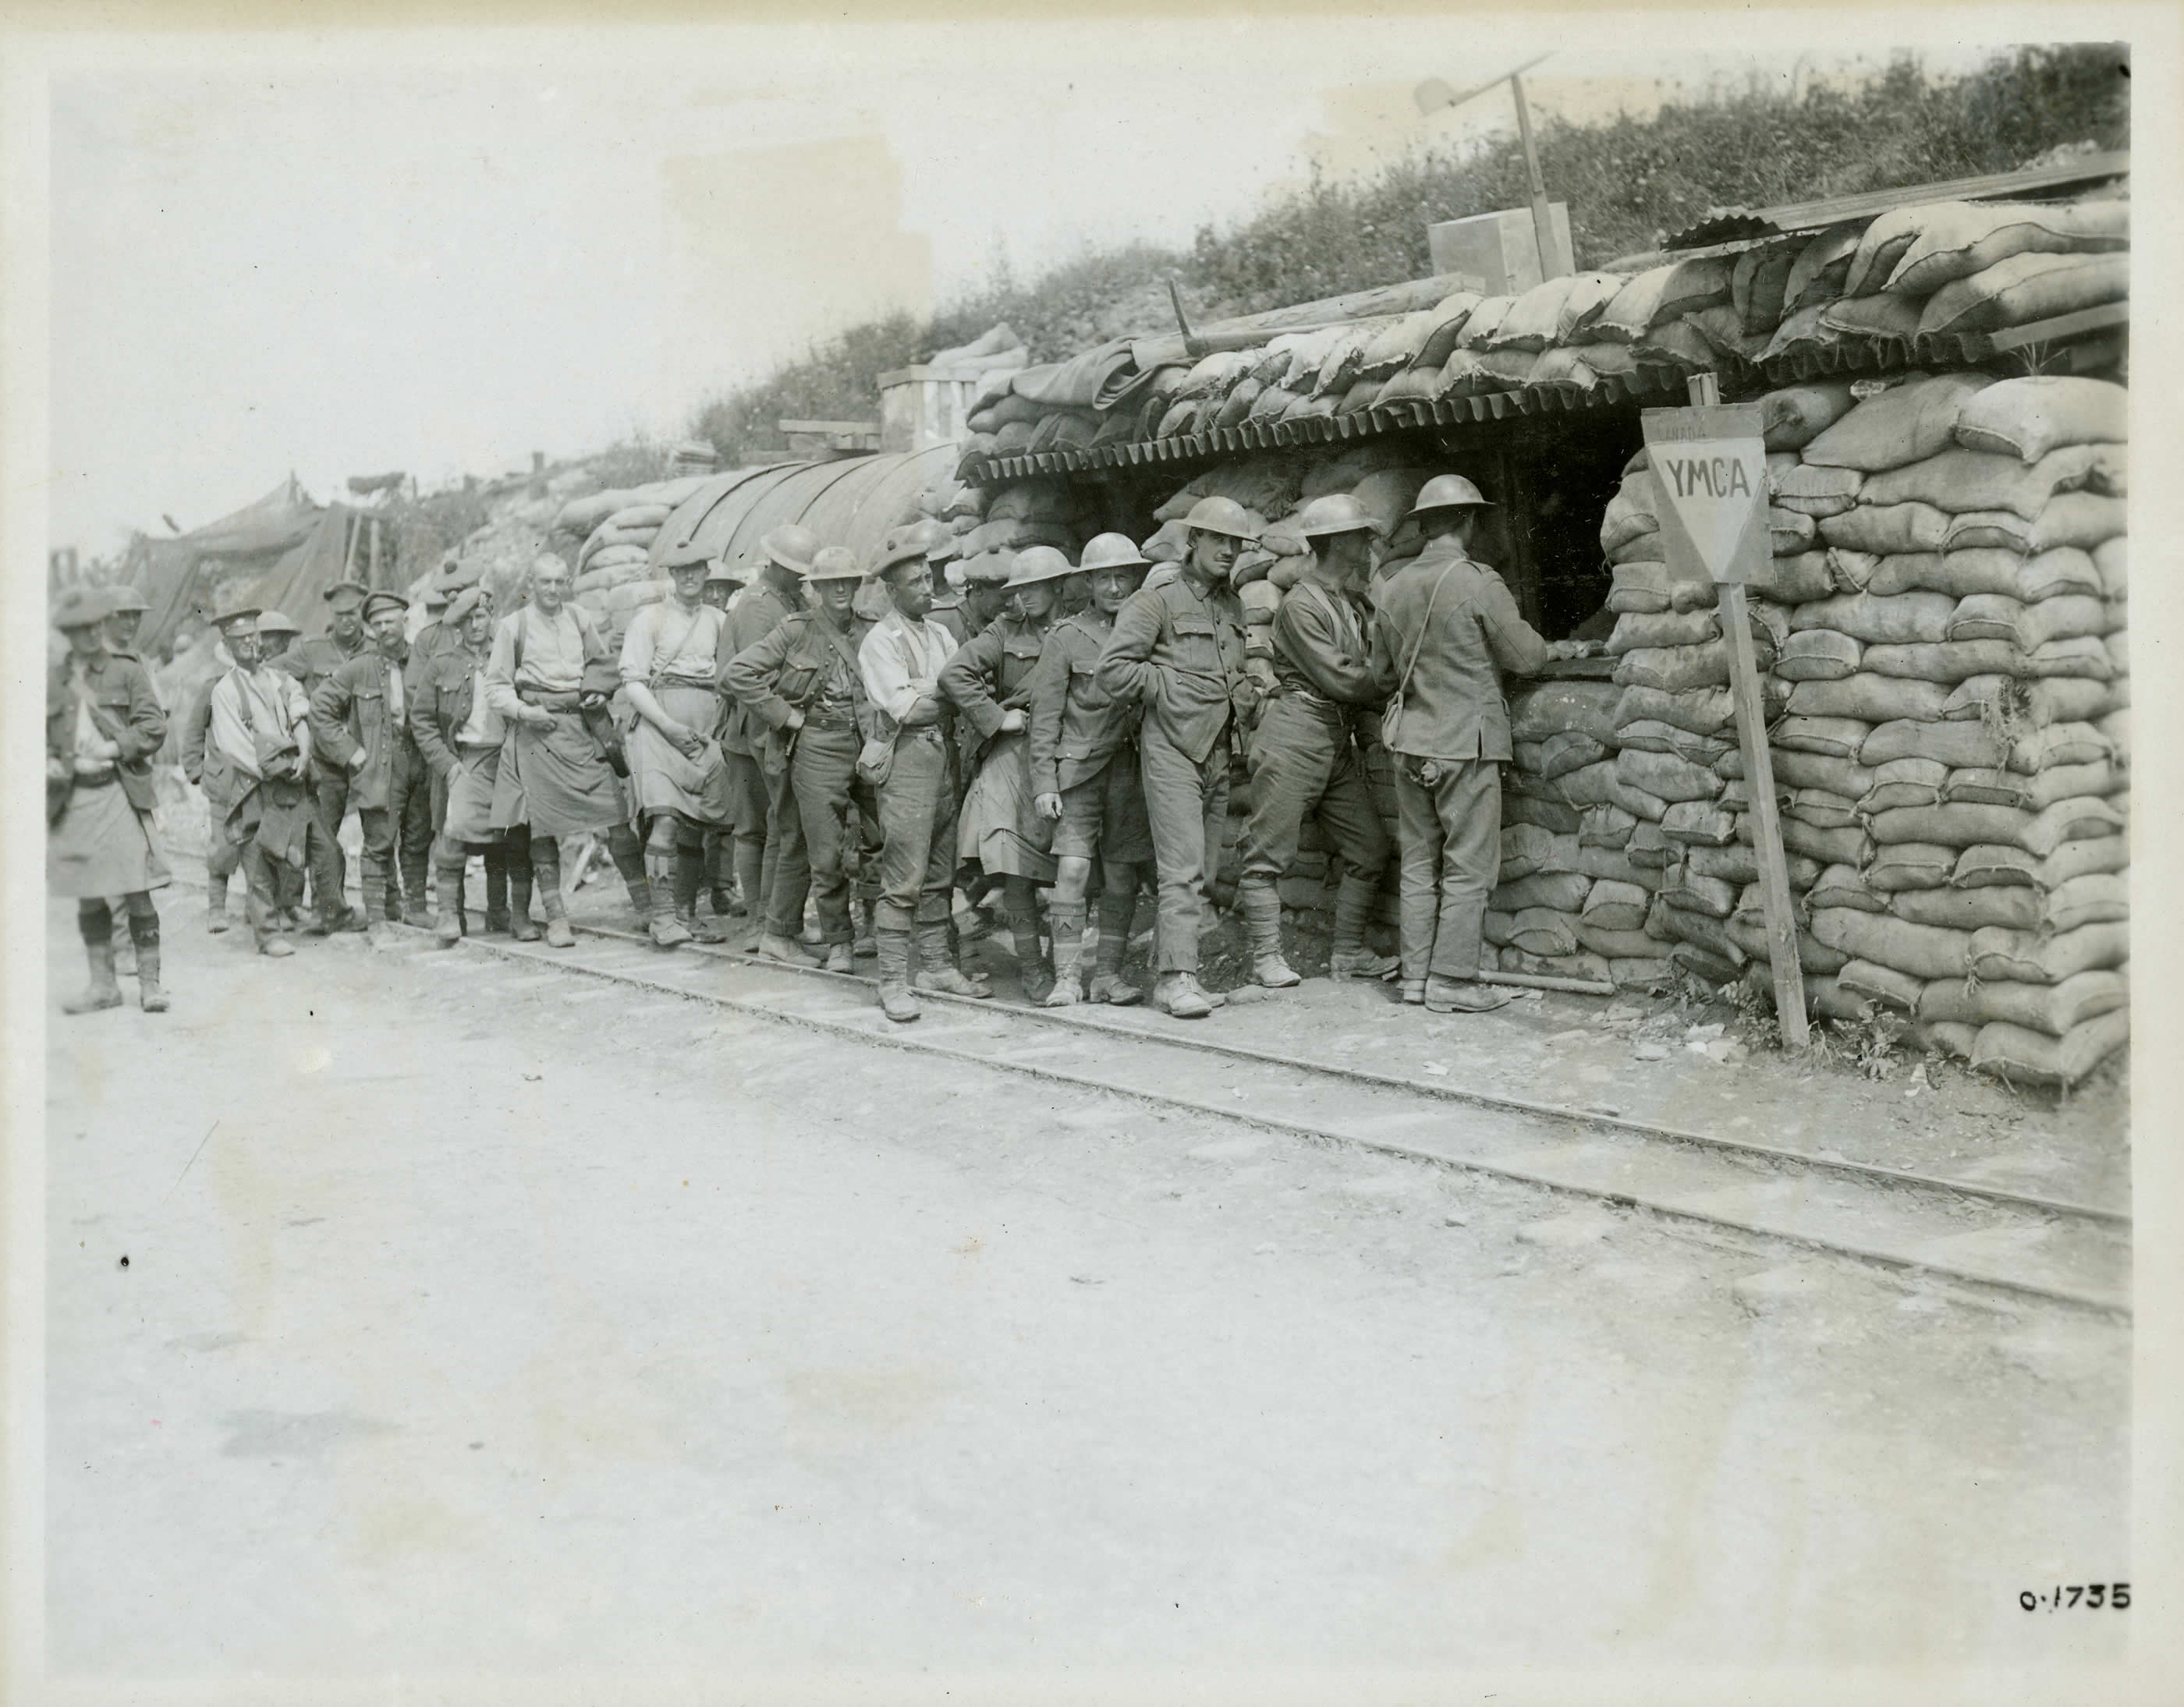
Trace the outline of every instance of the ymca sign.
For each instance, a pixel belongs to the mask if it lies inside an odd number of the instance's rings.
[[[1672,568],[1700,569],[1717,583],[1742,583],[1763,567],[1770,555],[1765,459],[1760,405],[1751,403],[1645,409],[1641,420],[1661,502],[1658,512],[1667,559]]]

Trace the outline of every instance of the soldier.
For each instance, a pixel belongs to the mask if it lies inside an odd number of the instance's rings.
[[[1201,922],[1217,870],[1228,797],[1231,744],[1239,723],[1255,708],[1258,690],[1245,673],[1242,611],[1228,579],[1240,548],[1256,535],[1243,507],[1226,497],[1200,499],[1185,519],[1188,546],[1178,574],[1162,586],[1145,586],[1123,606],[1097,672],[1098,685],[1112,698],[1146,709],[1140,731],[1141,772],[1160,881],[1155,1004],[1174,1018],[1203,1018],[1217,1003],[1197,981]]]
[[[926,619],[932,596],[932,571],[916,539],[900,539],[879,553],[871,575],[886,591],[890,609],[865,637],[859,648],[860,670],[875,715],[875,735],[858,766],[877,785],[883,843],[875,926],[881,1000],[890,1020],[916,1020],[922,1010],[910,987],[911,931],[916,931],[919,988],[983,998],[991,994],[983,982],[967,977],[955,963],[949,933],[949,909],[955,851],[953,756],[938,676],[955,648],[948,631]]]
[[[972,637],[962,611],[963,589],[960,569],[961,541],[949,527],[935,520],[916,524],[927,543],[927,558],[934,572],[934,604],[929,618],[948,630],[960,648]]]
[[[1508,993],[1477,982],[1484,911],[1499,872],[1500,765],[1511,758],[1509,721],[1498,670],[1535,675],[1549,655],[1546,642],[1525,622],[1499,575],[1468,554],[1485,499],[1471,481],[1446,474],[1426,482],[1412,510],[1426,542],[1418,556],[1382,584],[1373,631],[1373,665],[1384,687],[1392,690],[1384,742],[1395,762],[1401,848],[1402,999],[1436,1012],[1482,1012],[1506,1004]]]
[[[497,826],[492,822],[492,803],[505,731],[504,720],[489,704],[483,685],[494,626],[490,604],[482,587],[471,587],[454,598],[443,620],[462,642],[460,651],[438,650],[419,674],[410,702],[410,728],[419,752],[442,786],[446,811],[434,848],[439,908],[434,930],[442,945],[450,946],[466,932],[460,912],[464,872],[471,854],[482,854],[486,870],[486,931],[510,931],[517,942],[538,941],[540,932],[529,915],[532,882],[527,826]]]
[[[1384,697],[1372,666],[1367,596],[1377,529],[1354,498],[1340,492],[1317,498],[1305,507],[1293,524],[1312,553],[1312,565],[1283,598],[1271,626],[1275,689],[1251,739],[1252,809],[1246,824],[1237,898],[1247,927],[1256,982],[1272,988],[1295,986],[1300,980],[1282,955],[1278,881],[1295,859],[1303,817],[1313,813],[1331,836],[1346,867],[1337,895],[1330,961],[1331,976],[1379,978],[1396,970],[1396,959],[1376,955],[1364,944],[1364,932],[1390,851],[1353,735],[1352,720]]]
[[[732,816],[726,764],[716,738],[724,706],[716,681],[729,656],[722,651],[728,620],[724,612],[702,599],[707,566],[701,559],[671,565],[673,598],[640,608],[629,624],[620,658],[620,681],[636,716],[627,745],[636,808],[648,827],[649,870],[653,909],[649,931],[656,946],[671,948],[694,937],[709,943],[723,940],[721,930],[696,915],[697,896],[704,876],[704,834]]]
[[[348,772],[349,798],[357,808],[363,834],[363,902],[368,926],[376,937],[381,922],[432,923],[423,906],[423,871],[397,870],[411,866],[412,817],[429,828],[423,763],[410,732],[403,660],[407,600],[390,592],[370,593],[362,608],[375,648],[343,664],[314,692],[309,705],[315,750]],[[403,878],[410,879],[410,907],[403,907]]]
[[[1034,1004],[1042,1004],[1055,987],[1055,973],[1039,948],[1035,887],[1055,881],[1051,820],[1034,809],[1028,733],[1030,679],[1040,659],[1061,581],[1074,572],[1065,554],[1052,547],[1034,546],[1017,554],[1007,587],[1010,600],[1004,614],[950,659],[939,676],[941,692],[955,711],[959,767],[972,776],[958,816],[957,859],[1003,885],[1003,910],[1011,931],[1023,993]]]
[[[281,931],[281,910],[283,894],[298,892],[312,835],[312,808],[307,779],[313,742],[309,703],[295,676],[262,660],[261,614],[248,607],[223,614],[218,625],[234,664],[211,687],[211,742],[229,772],[228,803],[220,830],[237,851],[246,881],[246,911],[257,952],[272,958],[287,958],[295,951]]]
[[[1084,548],[1079,572],[1090,583],[1092,608],[1058,623],[1050,633],[1030,683],[1028,743],[1035,808],[1055,825],[1052,846],[1058,869],[1048,917],[1053,945],[1055,982],[1045,1005],[1069,1005],[1081,999],[1079,970],[1087,892],[1095,859],[1102,876],[1096,970],[1089,989],[1091,1000],[1126,1006],[1139,1000],[1142,992],[1120,977],[1135,914],[1140,873],[1154,859],[1137,751],[1138,705],[1113,699],[1097,685],[1097,668],[1118,610],[1140,584],[1150,565],[1126,535],[1098,535]]]
[[[964,627],[966,642],[976,637],[999,616],[1007,600],[1007,586],[1013,564],[1008,553],[996,551],[982,553],[964,561],[964,594],[958,611]]]
[[[715,559],[708,567],[703,593],[705,603],[724,611],[728,609],[735,594],[748,584],[748,576],[740,569],[730,566],[724,559]]]
[[[640,921],[654,913],[639,840],[630,822],[631,809],[610,756],[613,732],[604,711],[616,673],[589,613],[566,602],[571,576],[559,558],[543,554],[532,565],[531,600],[496,623],[485,679],[488,703],[511,726],[496,773],[491,822],[499,828],[527,826],[534,881],[546,918],[545,942],[556,948],[575,944],[562,895],[560,836],[602,833]]]
[[[276,916],[279,927],[284,933],[293,934],[300,929],[308,863],[308,833],[305,854],[294,861],[281,860],[273,868],[276,894]],[[298,626],[277,609],[262,612],[257,620],[258,669],[270,666],[279,669],[301,633]],[[308,766],[304,772],[308,819]]]
[[[771,773],[786,776],[794,805],[779,815],[782,837],[766,915],[760,920],[760,952],[786,962],[802,959],[798,943],[807,892],[816,899],[827,970],[852,972],[854,937],[847,861],[860,822],[859,799],[868,792],[855,774],[864,737],[875,728],[859,667],[857,650],[870,626],[854,615],[853,604],[863,577],[851,551],[833,545],[816,552],[805,579],[811,603],[789,615],[762,639],[729,661],[723,679],[754,726],[764,726],[764,762]]]
[[[340,842],[340,828],[349,809],[349,776],[345,766],[337,765],[322,754],[315,754],[306,776],[313,808],[309,861],[315,917],[306,933],[318,935],[344,930],[363,931],[368,922],[362,913],[346,904],[347,860]],[[295,676],[308,700],[341,665],[365,653],[366,642],[361,609],[370,590],[355,581],[343,581],[326,588],[322,596],[329,607],[329,631],[290,648],[276,666]]]
[[[149,606],[140,592],[132,585],[120,584],[108,589],[112,609],[103,625],[106,649],[113,657],[142,664],[142,660],[136,647],[142,620]]]
[[[141,1007],[147,1012],[164,1012],[170,1003],[161,982],[159,918],[150,892],[171,881],[152,823],[156,798],[151,762],[164,740],[166,719],[142,664],[109,653],[100,627],[111,609],[110,595],[100,589],[71,588],[58,601],[54,620],[68,644],[68,656],[48,672],[46,724],[48,887],[53,893],[79,900],[79,926],[90,970],[86,993],[63,1003],[64,1012],[78,1014],[122,1004],[113,954],[111,895],[122,896],[136,957]]]
[[[1057,620],[1081,614],[1092,608],[1094,601],[1089,576],[1080,572],[1071,575],[1061,582],[1057,597],[1056,609]]]
[[[781,809],[794,809],[794,796],[784,782],[777,802],[760,754],[765,729],[738,701],[729,705],[721,738],[728,765],[738,885],[747,917],[759,936],[758,952],[805,966],[817,963],[795,940],[801,928],[770,946],[763,924],[778,854],[777,818]],[[801,587],[820,542],[808,530],[792,523],[777,526],[762,537],[759,545],[765,560],[755,580],[733,602],[722,650],[730,660],[757,643],[805,603]],[[790,952],[784,957],[777,952],[785,942]]]
[[[705,865],[711,909],[716,920],[742,914],[744,909],[735,896],[735,848],[732,801],[731,822],[708,828],[705,837]],[[716,559],[708,570],[703,595],[705,603],[727,612],[735,594],[747,584],[747,578],[741,570],[730,567],[724,559]],[[733,702],[725,702],[723,724],[735,712]]]

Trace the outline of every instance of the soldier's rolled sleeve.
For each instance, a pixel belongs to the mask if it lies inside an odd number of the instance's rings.
[[[521,722],[523,704],[512,681],[515,666],[515,639],[521,613],[518,610],[497,622],[483,681],[488,706],[510,722]]]
[[[296,680],[282,672],[273,672],[279,678],[275,691],[283,693],[291,728],[298,742],[299,760],[307,764],[315,748],[309,714],[310,703]]]

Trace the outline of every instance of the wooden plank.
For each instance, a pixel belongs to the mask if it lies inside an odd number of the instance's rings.
[[[1810,1041],[1795,916],[1780,831],[1761,687],[1745,588],[1740,582],[1723,582],[1718,586],[1719,620],[1730,648],[1731,687],[1752,825],[1755,861],[1759,870],[1778,1020],[1786,1048],[1804,1048]],[[1688,381],[1689,398],[1693,405],[1711,406],[1719,403],[1719,384],[1714,375],[1704,373]]]

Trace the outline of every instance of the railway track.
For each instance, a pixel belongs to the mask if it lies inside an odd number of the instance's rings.
[[[786,966],[698,943],[665,955],[632,932],[582,924],[574,950],[471,937],[466,953],[610,982],[862,1043],[1118,1096],[1218,1121],[1520,1182],[1557,1193],[2117,1317],[2130,1315],[2130,1217],[2114,1209],[1840,1159],[1316,1060],[1282,1058],[1194,1029],[1173,1028],[1141,1009],[1041,1008],[926,995],[924,1018],[913,1026],[891,1024],[876,1007],[868,978]]]

